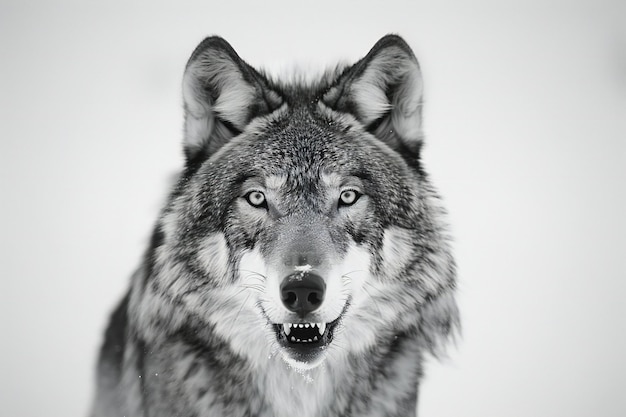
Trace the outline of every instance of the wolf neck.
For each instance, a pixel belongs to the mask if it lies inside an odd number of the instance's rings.
[[[395,338],[390,344],[373,347],[367,352],[359,355],[347,354],[342,350],[329,355],[319,366],[308,370],[299,369],[288,364],[278,355],[271,356],[262,368],[251,370],[252,378],[255,382],[259,393],[263,393],[268,416],[277,417],[336,417],[356,415],[363,417],[396,416],[415,416],[418,384],[421,374],[421,360],[420,345],[416,338],[403,335]]]
[[[291,367],[280,358],[275,356],[268,364],[264,373],[257,373],[254,378],[259,387],[259,392],[263,392],[275,417],[291,417],[295,415],[303,417],[317,417],[328,414],[328,409],[333,401],[333,373],[323,364],[314,369],[308,370],[299,370]]]
[[[396,339],[392,345],[373,348],[368,352],[358,356],[352,355],[348,356],[344,355],[330,356],[319,366],[310,370],[301,370],[291,367],[279,358],[271,358],[263,372],[256,374],[255,379],[260,386],[259,392],[263,392],[274,417],[292,417],[296,415],[304,417],[334,417],[352,415],[358,415],[362,417],[391,416],[415,416],[418,381],[421,374],[421,357],[416,340],[405,339]]]

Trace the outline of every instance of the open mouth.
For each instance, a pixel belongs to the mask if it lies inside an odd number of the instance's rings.
[[[329,323],[293,323],[273,324],[276,332],[278,340],[283,347],[289,348],[300,354],[311,355],[315,354],[316,350],[321,349],[328,345],[332,340],[334,330],[340,319],[339,318]]]
[[[322,353],[333,340],[334,333],[348,309],[350,304],[350,300],[348,300],[338,318],[330,322],[310,322],[288,323],[276,323],[272,324],[278,342],[283,347],[290,358],[298,362],[312,364],[316,363],[317,359],[321,357]],[[268,316],[263,312],[266,318]]]

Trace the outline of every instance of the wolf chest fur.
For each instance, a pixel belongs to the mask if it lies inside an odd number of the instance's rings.
[[[132,278],[129,291],[112,315],[99,361],[93,417],[203,416],[262,417],[414,416],[424,354],[438,352],[458,326],[458,313],[454,298],[455,268],[448,242],[443,209],[419,157],[422,144],[422,76],[414,53],[399,36],[384,36],[361,61],[326,72],[316,82],[274,79],[246,64],[225,40],[215,36],[205,39],[190,56],[183,79],[185,165],[160,214],[143,261]]]

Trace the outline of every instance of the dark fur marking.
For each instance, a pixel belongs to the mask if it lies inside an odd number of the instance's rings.
[[[160,227],[155,227],[151,237],[149,247],[145,255],[145,270],[142,283],[144,290],[152,274],[155,261],[155,254],[157,249],[163,244],[165,236]]]
[[[142,409],[145,410],[146,417],[149,409],[150,408],[145,405],[149,404],[149,392],[146,388],[146,382],[145,361],[147,352],[146,349],[146,345],[141,339],[137,339],[135,342],[137,350],[137,368],[140,388],[140,392],[142,393],[141,399],[142,405]]]
[[[129,296],[128,292],[121,301],[111,316],[110,321],[105,333],[105,341],[101,349],[101,357],[100,362],[102,367],[106,364],[108,372],[113,372],[113,378],[117,381],[121,377],[124,349],[127,339],[127,332],[128,322],[127,315]]]

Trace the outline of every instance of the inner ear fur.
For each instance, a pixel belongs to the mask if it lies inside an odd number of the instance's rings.
[[[322,98],[323,103],[338,111],[352,114],[373,134],[396,150],[409,150],[417,155],[423,138],[422,123],[423,82],[418,62],[411,49],[403,39],[396,35],[387,35],[379,40],[365,57],[343,72]]]
[[[278,108],[283,101],[280,95],[271,89],[266,78],[242,60],[228,42],[216,35],[203,40],[192,54],[187,64],[183,79],[183,97],[185,118],[184,131],[184,149],[188,162],[200,155],[211,155],[235,135],[241,132],[253,118],[270,113]]]

